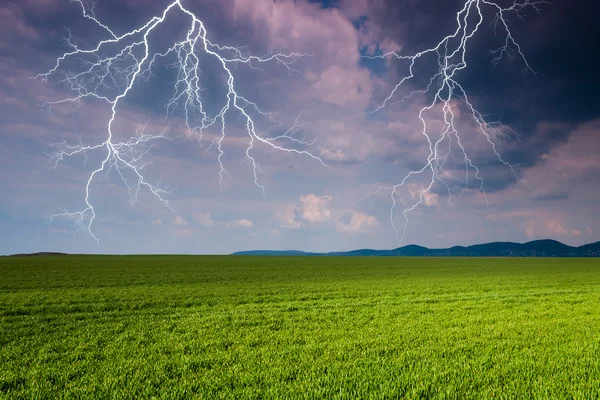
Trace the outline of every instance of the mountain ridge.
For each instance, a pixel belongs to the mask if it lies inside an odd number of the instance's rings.
[[[255,250],[234,252],[232,255],[290,256],[393,256],[434,257],[438,256],[455,257],[600,257],[600,241],[576,247],[570,246],[558,241],[550,239],[543,239],[524,243],[508,242],[494,242],[464,246],[455,246],[448,248],[434,249],[412,244],[388,250],[364,249],[359,249],[347,251],[318,253],[295,250]]]

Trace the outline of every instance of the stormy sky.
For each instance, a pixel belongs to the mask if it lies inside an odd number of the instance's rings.
[[[264,192],[255,183],[254,168],[246,153],[250,139],[243,114],[232,112],[225,115],[226,138],[216,147],[221,131],[221,121],[203,130],[201,138],[187,131],[185,106],[171,104],[178,77],[173,53],[145,72],[119,104],[113,127],[114,141],[124,143],[140,134],[165,136],[138,152],[124,153],[126,157],[140,157],[144,180],[163,190],[170,209],[145,187],[136,192],[132,171],[106,168],[91,181],[88,200],[96,212],[92,228],[101,246],[85,231],[91,214],[83,214],[83,232],[72,218],[52,218],[52,214],[85,210],[86,182],[107,155],[102,148],[61,158],[56,152],[71,146],[93,146],[106,140],[112,105],[90,95],[77,102],[53,103],[91,90],[113,99],[129,84],[132,58],[120,58],[105,85],[80,72],[123,48],[109,45],[95,53],[68,58],[48,80],[35,77],[54,68],[59,57],[73,48],[92,49],[111,35],[84,14],[80,3],[63,0],[3,1],[0,12],[0,254],[41,251],[128,253],[223,253],[251,249],[294,249],[318,251],[398,247],[397,235],[390,220],[391,191],[377,188],[395,186],[412,170],[420,170],[428,161],[430,146],[423,132],[420,110],[434,100],[431,92],[405,97],[426,87],[439,68],[437,54],[418,60],[413,76],[382,109],[372,113],[408,73],[409,63],[396,57],[369,58],[390,51],[409,56],[433,47],[458,28],[456,16],[466,0],[342,0],[336,1],[182,0],[183,5],[203,21],[210,43],[239,47],[242,55],[264,56],[279,52],[304,54],[289,65],[276,62],[230,65],[237,93],[257,105],[264,114],[246,103],[261,138],[272,138],[292,132],[296,141],[285,138],[272,141],[297,152],[284,151],[256,142],[250,153],[257,165],[256,177]],[[467,168],[455,138],[439,147],[443,163],[436,162],[439,179],[421,196],[431,180],[431,171],[413,176],[397,191],[393,225],[404,231],[404,208],[423,200],[408,216],[403,244],[414,243],[435,248],[495,241],[526,241],[551,237],[573,246],[600,240],[600,82],[598,78],[599,8],[591,1],[553,1],[504,17],[533,72],[513,49],[494,65],[492,50],[502,47],[507,33],[495,22],[493,9],[482,4],[483,23],[467,45],[466,67],[455,76],[470,101],[487,121],[502,122],[492,139],[501,161],[471,115],[462,95],[451,100],[456,130],[474,167]],[[143,26],[171,3],[167,0],[101,0],[83,3],[87,12],[119,36]],[[227,75],[215,58],[203,53],[200,57],[203,112],[216,116],[227,100]],[[150,53],[161,53],[186,36],[190,17],[175,10],[148,39]],[[423,114],[430,137],[439,137],[445,126],[440,104]],[[512,3],[496,0],[502,8]],[[477,22],[471,14],[466,23]]]

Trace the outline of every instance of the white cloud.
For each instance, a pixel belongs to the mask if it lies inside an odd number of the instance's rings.
[[[171,223],[175,226],[180,227],[185,227],[188,225],[187,221],[180,216],[177,216],[173,222]]]
[[[313,194],[307,194],[300,197],[301,203],[295,207],[295,211],[301,218],[303,220],[312,223],[322,222],[331,219],[331,211],[327,208],[327,204],[332,200],[332,196],[317,196]]]
[[[583,232],[580,229],[570,228],[567,222],[567,216],[563,213],[542,209],[535,210],[519,210],[497,214],[491,214],[486,218],[489,220],[514,220],[519,221],[517,224],[527,237],[532,239],[552,237],[577,237],[582,236]]]
[[[336,228],[338,232],[351,233],[356,233],[365,232],[368,228],[377,226],[378,222],[375,217],[368,215],[358,211],[352,211],[352,213],[342,217],[338,220]]]
[[[172,224],[173,226],[172,231],[176,236],[185,237],[189,237],[193,235],[193,234],[192,230],[188,228],[188,222],[180,216],[178,216],[173,220]]]
[[[244,219],[238,219],[233,221],[228,224],[229,227],[235,227],[248,228],[253,226],[253,222],[247,219],[243,218]]]
[[[296,229],[302,227],[302,223],[296,219],[296,214],[295,210],[297,205],[293,203],[288,203],[281,207],[279,211],[275,212],[273,216],[275,220],[280,222],[280,228],[287,228]]]
[[[197,224],[205,228],[212,228],[215,224],[211,217],[211,213],[206,213],[194,212],[192,216],[193,221]]]
[[[418,201],[421,196],[422,200],[422,204],[428,207],[435,207],[439,206],[439,202],[438,197],[436,194],[429,192],[424,192],[427,188],[421,185],[415,184],[410,184],[408,188],[410,194],[413,200]]]

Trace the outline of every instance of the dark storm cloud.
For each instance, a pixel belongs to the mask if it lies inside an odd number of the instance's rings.
[[[505,144],[503,155],[506,161],[519,164],[525,168],[533,166],[555,146],[567,141],[573,126],[600,117],[600,81],[597,77],[599,56],[596,49],[600,40],[600,30],[596,28],[600,17],[600,9],[595,2],[586,0],[576,2],[558,1],[541,5],[539,13],[532,9],[527,10],[523,22],[514,15],[508,17],[511,31],[536,74],[524,73],[524,64],[518,57],[506,58],[495,68],[491,64],[490,50],[502,46],[503,31],[499,30],[496,37],[489,22],[493,16],[489,7],[485,15],[488,22],[483,24],[468,48],[468,69],[460,73],[459,80],[477,109],[494,120],[498,119],[521,134],[520,142]],[[380,42],[390,38],[402,47],[401,54],[412,54],[435,46],[441,39],[456,29],[455,15],[466,3],[462,0],[384,0],[371,2],[368,20],[380,29]],[[436,67],[436,58],[430,58],[419,64],[413,84],[415,88],[423,88]],[[491,190],[500,190],[516,182],[513,175],[493,174],[500,178],[486,184]],[[393,61],[392,73],[399,79],[407,74],[407,63]],[[504,168],[504,164],[491,160],[495,167]],[[475,161],[485,168],[485,159]],[[499,2],[503,7],[508,2]]]
[[[514,16],[509,17],[511,30],[537,75],[523,75],[523,65],[517,58],[513,61],[505,60],[494,70],[491,65],[488,51],[499,43],[489,23],[483,24],[478,35],[471,43],[468,72],[461,76],[461,81],[471,96],[476,96],[478,104],[487,112],[501,114],[505,122],[530,129],[538,121],[569,122],[582,122],[598,117],[600,108],[600,81],[597,77],[598,54],[596,50],[600,39],[600,31],[596,28],[600,17],[600,9],[594,1],[584,0],[575,2],[558,1],[541,5],[539,15],[534,9],[529,9],[523,22]],[[444,36],[452,32],[456,26],[455,14],[465,3],[461,0],[438,1],[434,0],[382,0],[383,6],[372,7],[371,21],[380,26],[384,37],[394,40],[403,46],[402,53],[411,54],[433,46]],[[404,70],[398,72],[404,74]]]
[[[551,192],[541,193],[534,193],[530,200],[539,201],[565,200],[569,197],[569,193],[565,191],[549,191]]]
[[[600,15],[596,2],[586,1],[571,2],[559,1],[552,4],[545,4],[539,15],[532,13],[525,23],[515,20],[513,24],[516,36],[522,45],[523,51],[538,75],[526,77],[519,73],[519,68],[508,62],[495,75],[485,74],[482,62],[476,65],[482,69],[481,75],[490,77],[484,84],[475,80],[466,83],[476,89],[478,85],[485,88],[487,96],[480,96],[485,107],[505,106],[511,114],[509,123],[514,123],[527,129],[538,121],[544,121],[566,123],[580,123],[599,117],[600,99],[597,94],[600,89],[600,82],[597,78],[597,65],[599,58],[595,49],[600,41],[599,31],[597,25]],[[484,43],[477,43],[480,49],[485,50]],[[511,108],[509,99],[516,100]]]
[[[99,41],[110,38],[105,30],[82,17],[79,3],[57,0],[45,0],[42,7],[33,0],[7,2],[1,11],[0,20],[7,32],[4,43],[0,43],[2,65],[12,68],[12,73],[0,76],[0,88],[6,93],[14,93],[15,88],[24,92],[19,94],[20,98],[26,97],[23,82],[35,83],[26,79],[48,70],[54,66],[57,58],[66,51],[70,51],[66,38],[71,37],[70,41],[83,49],[95,47]],[[151,1],[139,0],[104,0],[95,4],[94,15],[101,21],[110,21],[109,27],[118,36],[133,28],[142,26],[155,16],[161,16],[164,9],[172,1],[166,0]],[[234,43],[250,44],[250,26],[242,21],[235,22],[226,11],[232,8],[231,1],[199,2],[182,0],[185,6],[203,16],[203,21],[209,33],[209,40],[225,44]],[[174,63],[174,55],[167,59],[158,61],[156,68],[151,69],[153,76],[141,85],[136,85],[128,97],[128,106],[144,111],[164,115],[166,104],[173,93],[173,83],[176,79],[176,70],[165,68],[167,64]],[[184,37],[189,27],[190,17],[174,8],[167,17],[166,23],[153,32],[151,40],[152,45],[151,52],[162,52]],[[209,57],[202,59],[204,96],[212,100],[206,102],[207,111],[214,113],[220,108],[224,95],[220,95],[225,84],[218,75],[221,71],[220,65]],[[85,57],[81,56],[76,59],[64,60],[63,65],[70,63],[66,68],[76,70],[79,64]],[[106,54],[114,54],[122,49],[105,44],[101,49]],[[62,91],[67,87],[51,79],[45,85]],[[41,105],[46,99],[29,99],[32,106]],[[16,118],[14,113],[5,116],[4,122]],[[181,106],[174,115],[181,114]],[[90,2],[83,1],[89,8]],[[142,48],[136,53],[141,56]],[[141,35],[131,39],[139,40]],[[241,75],[239,70],[235,75]]]

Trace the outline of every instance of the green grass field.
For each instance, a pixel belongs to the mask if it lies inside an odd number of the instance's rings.
[[[56,256],[0,258],[0,398],[64,398],[87,397],[116,398],[308,398],[346,399],[369,398],[600,398],[600,259],[373,258],[188,256]]]

